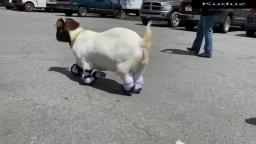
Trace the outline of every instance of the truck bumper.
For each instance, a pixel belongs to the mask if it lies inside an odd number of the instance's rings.
[[[79,8],[78,7],[77,5],[71,5],[61,4],[57,4],[56,7],[56,9],[63,11],[75,11]]]
[[[3,6],[8,7],[14,7],[14,4],[8,2],[4,2],[3,5]]]
[[[168,16],[169,12],[167,11],[161,11],[157,12],[141,12],[140,15],[141,18],[145,18],[153,20],[168,20]]]
[[[185,23],[187,22],[192,23],[190,22],[194,23],[197,23],[200,19],[200,15],[185,14],[179,14],[179,18]]]
[[[247,32],[248,31],[256,31],[256,23],[252,24],[247,24],[245,28]]]

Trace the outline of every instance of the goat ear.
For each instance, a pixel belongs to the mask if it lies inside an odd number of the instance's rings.
[[[63,22],[65,21],[61,18],[57,20],[56,24],[57,28],[62,28],[63,27],[65,22]]]
[[[70,18],[66,18],[65,21],[65,28],[69,30],[74,30],[80,26],[80,23],[75,20]]]

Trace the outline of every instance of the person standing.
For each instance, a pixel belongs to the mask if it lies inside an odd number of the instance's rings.
[[[213,41],[213,27],[216,21],[221,14],[222,12],[222,10],[217,10],[219,9],[212,10],[205,8],[203,8],[201,12],[201,17],[197,27],[197,32],[196,37],[191,48],[187,48],[187,50],[193,52],[200,57],[210,58],[212,57]],[[204,52],[200,54],[199,54],[203,39],[205,39],[204,50]]]

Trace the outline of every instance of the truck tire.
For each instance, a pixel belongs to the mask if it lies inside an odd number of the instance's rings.
[[[177,12],[173,12],[169,15],[168,20],[168,25],[171,27],[178,27],[180,25],[180,21],[181,21],[179,17],[179,13]]]
[[[149,19],[145,18],[141,18],[142,23],[143,25],[147,25],[149,21]]]
[[[195,27],[195,25],[190,23],[186,23],[185,25],[185,29],[189,31],[193,31]]]
[[[24,6],[15,6],[18,11],[23,11],[24,10]]]
[[[103,13],[99,15],[102,17],[106,17],[106,15],[107,14]]]
[[[10,9],[12,9],[12,6],[5,6],[5,8],[9,10]]]
[[[253,37],[255,32],[253,31],[246,31],[246,36],[251,37]]]
[[[70,11],[66,11],[65,14],[67,16],[72,16],[73,14],[74,13]]]
[[[116,18],[121,19],[121,17],[122,11],[114,11],[113,16]]]
[[[77,12],[79,17],[83,17],[87,16],[87,14],[88,12],[86,7],[82,6],[78,8]]]
[[[220,32],[223,33],[227,33],[229,31],[231,22],[231,17],[229,16],[228,15],[224,23],[219,25],[221,26],[218,28],[220,28]]]
[[[29,2],[25,4],[24,7],[26,12],[30,12],[34,11],[34,7],[33,3]]]

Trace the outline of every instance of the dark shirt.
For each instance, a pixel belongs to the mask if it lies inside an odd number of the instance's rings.
[[[225,11],[221,10],[223,9],[212,9],[204,8],[201,10],[201,14],[204,16],[209,16],[213,15],[220,14]]]

